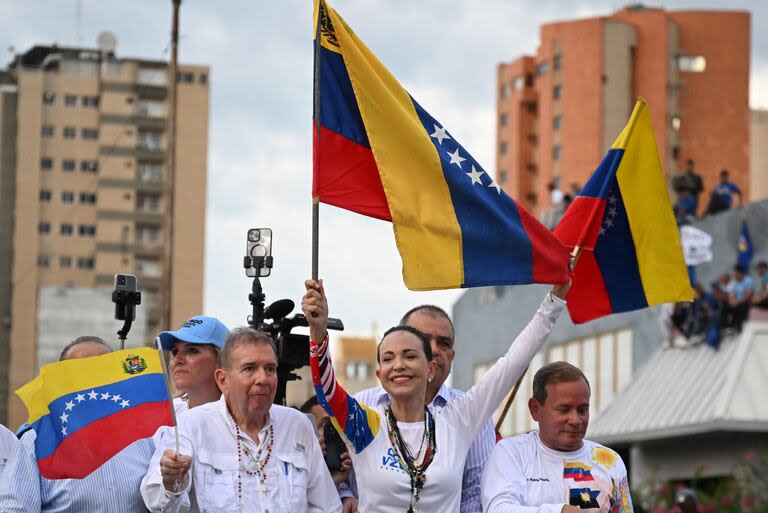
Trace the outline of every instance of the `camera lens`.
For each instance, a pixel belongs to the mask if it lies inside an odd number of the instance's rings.
[[[253,229],[248,231],[248,240],[251,242],[257,242],[260,238],[260,231],[257,229]]]
[[[126,277],[122,275],[119,275],[117,279],[118,286],[119,285],[125,285],[126,283]]]

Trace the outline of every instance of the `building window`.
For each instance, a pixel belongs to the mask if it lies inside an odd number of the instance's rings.
[[[46,189],[41,189],[39,195],[39,200],[42,202],[50,202],[52,198],[52,193],[50,190]]]
[[[137,227],[135,232],[136,236],[136,240],[140,242],[153,242],[158,240],[159,236],[159,229],[155,227],[147,226]]]
[[[508,173],[507,170],[503,169],[499,171],[498,176],[498,180],[501,184],[506,182],[508,177]]]
[[[43,93],[43,103],[46,105],[50,105],[54,104],[55,100],[55,94],[56,93],[47,91]]]
[[[159,195],[149,194],[138,194],[136,198],[136,202],[137,210],[144,212],[155,212],[159,210],[160,204],[160,199]]]
[[[552,150],[552,156],[553,160],[557,161],[560,160],[561,156],[561,148],[559,145],[555,145]]]
[[[138,147],[145,149],[152,150],[162,150],[162,135],[160,132],[146,131],[139,131],[137,143]]]
[[[78,269],[86,270],[90,270],[94,268],[94,257],[79,257],[77,260],[77,265]]]
[[[187,83],[189,84],[194,83],[194,74],[191,72],[177,72],[177,82],[182,83]]]
[[[138,177],[139,181],[144,182],[160,182],[162,177],[162,167],[160,164],[140,163],[138,166]]]
[[[79,195],[79,200],[81,204],[95,204],[96,202],[97,197],[96,193],[88,192],[81,192]]]
[[[537,166],[535,163],[529,162],[530,163],[526,164],[526,170],[530,173],[534,175],[538,174],[537,173]]]
[[[503,113],[500,115],[499,122],[500,126],[504,127],[507,126],[508,122],[508,115],[507,113]]]
[[[98,108],[99,104],[99,96],[83,96],[81,99],[81,103],[82,107],[89,108]]]
[[[137,75],[137,82],[140,84],[145,85],[166,86],[166,70],[163,68],[139,68]]]
[[[63,191],[61,197],[62,202],[68,204],[74,203],[74,199],[75,197],[74,192],[70,191]]]
[[[43,157],[40,162],[40,166],[42,170],[47,170],[45,171],[51,170],[53,166],[53,162],[52,158],[48,157]]]
[[[82,128],[81,131],[81,138],[85,140],[94,140],[98,139],[98,133],[99,133],[97,128]]]
[[[505,155],[507,152],[507,143],[505,142],[501,142],[499,146],[499,151],[500,155]]]
[[[152,277],[156,278],[161,276],[161,270],[159,262],[154,260],[142,259],[136,259],[134,263],[136,273],[144,276],[145,277]]]
[[[73,225],[69,223],[62,223],[60,226],[60,235],[65,236],[71,236],[73,233]]]
[[[555,85],[553,88],[553,98],[554,100],[558,100],[561,98],[562,94],[562,86],[560,85]]]
[[[39,234],[46,235],[50,233],[50,223],[48,222],[40,222],[38,226],[38,230]]]
[[[72,264],[72,258],[69,256],[60,256],[59,259],[59,266],[62,268],[71,268]]]
[[[78,230],[79,236],[84,237],[94,237],[96,233],[96,225],[87,225],[83,224],[78,226]]]
[[[80,171],[85,172],[96,173],[98,170],[98,160],[82,160],[80,163]]]
[[[562,63],[562,57],[560,53],[554,55],[553,60],[553,70],[557,71],[561,69]]]
[[[525,106],[529,113],[535,115],[537,114],[537,102],[535,101],[527,101],[526,103],[525,101]]]
[[[42,128],[42,136],[45,138],[50,138],[54,136],[54,127],[51,125],[43,125]]]
[[[62,170],[68,172],[74,171],[76,166],[75,164],[75,160],[73,159],[64,159],[62,162]]]
[[[77,105],[77,96],[75,95],[65,95],[64,100],[64,102],[65,106],[69,107],[73,107]]]
[[[671,126],[674,131],[679,131],[681,127],[681,118],[678,116],[673,116],[671,119]]]
[[[515,91],[519,91],[523,89],[525,85],[525,80],[523,76],[518,76],[513,79],[512,86]]]
[[[200,84],[202,85],[206,85],[208,82],[208,74],[206,73],[201,73],[198,79]]]
[[[501,85],[500,92],[500,98],[502,99],[506,99],[509,95],[511,91],[511,87],[510,84],[505,83]]]
[[[706,69],[706,58],[703,56],[678,56],[677,61],[678,65],[678,69],[683,72],[704,72]]]
[[[50,260],[48,255],[40,254],[38,257],[37,262],[39,267],[44,268],[48,268],[50,265]]]
[[[166,111],[164,102],[153,100],[140,100],[136,106],[136,110],[137,114],[144,116],[151,117],[165,117]]]
[[[547,61],[543,61],[538,64],[537,69],[537,76],[541,76],[545,75],[548,71],[549,67],[549,65]]]
[[[74,139],[76,136],[76,128],[72,126],[65,126],[63,130],[63,137],[66,139]]]
[[[554,131],[558,131],[561,129],[562,125],[562,117],[558,115],[559,116],[554,116],[553,121],[553,129]]]

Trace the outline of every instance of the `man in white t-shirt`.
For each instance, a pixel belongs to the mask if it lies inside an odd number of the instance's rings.
[[[631,513],[633,510],[625,466],[619,455],[610,449],[583,438],[588,428],[590,391],[589,383],[581,370],[565,362],[555,362],[541,368],[534,377],[533,396],[529,401],[529,409],[534,420],[538,421],[539,429],[530,433],[503,440],[497,444],[488,462],[481,484],[483,512],[490,513],[577,513],[583,510],[605,513]]]
[[[14,434],[0,423],[0,476],[11,453],[18,443],[18,440]]]

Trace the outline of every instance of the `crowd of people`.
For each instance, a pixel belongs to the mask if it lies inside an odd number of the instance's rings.
[[[534,512],[573,513],[583,510],[624,513],[633,511],[625,466],[616,452],[584,438],[589,420],[590,385],[581,370],[563,361],[546,365],[535,374],[529,410],[539,429],[498,442],[489,418],[538,352],[565,306],[568,285],[552,287],[530,322],[510,344],[509,349],[466,394],[445,385],[455,354],[454,325],[446,312],[428,304],[409,310],[398,325],[386,331],[378,345],[376,374],[382,386],[350,396],[335,379],[327,332],[328,304],[322,282],[307,281],[302,307],[310,326],[310,361],[316,394],[298,410],[273,404],[277,387],[277,350],[272,338],[247,326],[230,330],[213,317],[194,316],[178,330],[159,334],[156,342],[171,353],[170,376],[180,395],[173,403],[177,418],[178,442],[172,427],[162,426],[153,437],[134,442],[84,479],[47,479],[41,476],[35,456],[35,430],[22,426],[17,435],[0,429],[0,489],[0,513],[59,512],[346,512]],[[97,337],[80,337],[65,348],[60,359],[88,358],[112,351],[108,345]],[[331,437],[341,438],[341,452]]]
[[[688,224],[699,217],[700,196],[705,188],[701,177],[695,170],[695,165],[693,159],[687,159],[685,171],[674,178],[672,183],[673,189],[677,196],[674,208],[675,215],[678,225]],[[730,180],[728,169],[724,169],[720,171],[719,182],[711,191],[708,203],[701,216],[711,215],[742,205],[742,193],[739,187]]]
[[[723,273],[718,280],[714,281],[707,291],[699,282],[693,283],[694,299],[693,303],[677,303],[671,317],[674,325],[685,338],[705,340],[711,343],[716,343],[722,335],[740,333],[744,324],[753,308],[768,311],[768,262],[760,261],[755,266],[757,280],[753,279],[742,265],[735,265],[730,273]]]

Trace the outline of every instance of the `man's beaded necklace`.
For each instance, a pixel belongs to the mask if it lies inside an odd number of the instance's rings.
[[[238,462],[238,480],[237,484],[238,496],[238,503],[242,508],[242,477],[241,470],[252,476],[257,476],[259,480],[259,486],[258,491],[263,494],[267,494],[267,478],[266,467],[271,457],[274,438],[274,424],[270,425],[267,436],[265,440],[254,457],[249,449],[241,443],[241,432],[236,420],[233,419],[235,425]],[[250,458],[253,465],[253,470],[249,469],[242,461],[242,455],[243,453]]]

